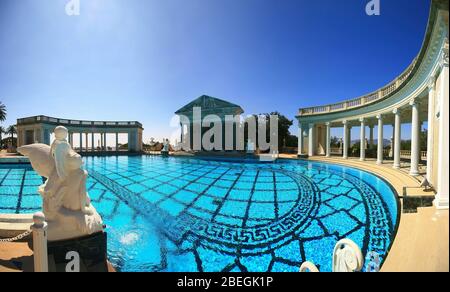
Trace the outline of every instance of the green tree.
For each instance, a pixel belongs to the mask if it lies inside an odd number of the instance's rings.
[[[286,144],[287,147],[298,147],[298,136],[294,135],[291,135],[291,133],[287,139]]]
[[[402,140],[401,143],[401,150],[411,150],[411,140]]]
[[[4,122],[6,120],[7,114],[7,110],[5,105],[1,102],[0,103],[0,122]],[[0,126],[0,148],[1,150],[3,145],[2,138],[2,134],[5,133],[5,129],[4,128]]]
[[[14,139],[13,139],[15,134],[16,136],[17,132],[16,127],[15,125],[12,125],[8,127],[6,131],[10,136],[11,140],[11,144],[13,144]]]
[[[360,152],[361,148],[360,142],[356,143],[354,143],[350,148],[349,155],[353,157],[357,157],[360,156]]]
[[[331,136],[330,146],[334,148],[338,148],[340,145],[340,139],[338,137],[334,136],[332,138]]]
[[[3,136],[4,132],[6,135],[6,131],[4,127],[2,126],[0,126],[0,149],[2,149],[3,143]]]
[[[274,112],[261,114],[257,115],[253,115],[245,120],[245,125],[244,132],[245,142],[247,143],[249,137],[248,132],[248,122],[252,117],[256,119],[256,121],[265,123],[266,127],[265,139],[268,140],[270,137],[270,116],[274,115],[278,116],[278,147],[280,148],[284,146],[291,147],[296,147],[298,142],[297,137],[293,135],[289,132],[289,128],[293,125],[293,121],[288,119],[287,117],[276,111]],[[260,134],[259,131],[258,122],[256,125],[256,141],[253,141],[257,147],[259,147],[258,143]]]
[[[278,116],[278,144],[279,148],[283,147],[284,146],[289,146],[290,143],[287,143],[292,141],[291,136],[292,136],[289,130],[289,129],[293,124],[293,120],[289,120],[287,117],[276,111],[269,114]],[[269,125],[267,125],[267,129],[269,129]],[[269,119],[266,120],[269,121]]]
[[[421,151],[427,151],[427,143],[428,135],[428,131],[424,130],[425,131],[421,131],[420,136],[420,147]]]
[[[0,122],[4,122],[6,120],[7,114],[6,106],[1,102],[0,103]]]

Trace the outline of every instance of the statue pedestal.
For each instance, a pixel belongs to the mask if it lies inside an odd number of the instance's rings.
[[[68,240],[56,241],[48,241],[48,258],[49,272],[71,272],[74,265],[76,265],[77,258],[72,257],[75,251],[79,256],[79,272],[108,272],[107,259],[107,236],[106,232],[99,232],[88,236]]]

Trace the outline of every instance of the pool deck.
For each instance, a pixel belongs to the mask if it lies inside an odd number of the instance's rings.
[[[325,162],[342,165],[353,167],[375,174],[387,180],[396,190],[399,196],[402,196],[404,188],[405,186],[407,189],[408,195],[413,196],[427,196],[434,195],[424,191],[419,186],[424,175],[421,171],[421,175],[415,177],[408,174],[409,168],[405,162],[400,169],[393,169],[391,161],[386,161],[381,165],[376,164],[376,159],[368,159],[362,162],[357,158],[350,158],[346,160],[336,157],[325,158],[327,157],[316,156],[318,157],[307,158],[311,161],[316,161]]]
[[[27,157],[21,156],[15,153],[8,153],[4,150],[1,150],[0,153],[0,164],[10,164],[25,163],[29,163],[29,159]]]
[[[437,210],[434,206],[424,208],[418,208],[417,213],[405,213],[401,214],[399,226],[396,237],[386,260],[382,268],[381,272],[414,272],[418,271],[437,272],[449,272],[449,210]],[[419,188],[421,177],[413,177],[408,174],[407,163],[400,169],[393,169],[391,162],[386,162],[382,165],[377,165],[375,160],[360,161],[356,157],[345,160],[339,157],[326,158],[322,156],[308,158],[307,160],[333,163],[353,167],[370,172],[386,179],[401,197],[405,186],[409,189],[408,196],[430,196],[430,192],[424,192]],[[26,243],[0,243],[0,272],[13,271],[25,271],[32,259],[32,252]],[[282,154],[279,158],[297,159],[297,155],[288,155]]]
[[[449,210],[437,210],[433,205],[432,207],[418,208],[417,213],[402,213],[396,237],[386,260],[381,270],[383,272],[449,272]],[[388,161],[381,165],[377,165],[375,160],[369,160],[362,162],[355,158],[349,158],[347,161],[339,157],[334,157],[328,158],[321,156],[307,158],[311,161],[327,162],[353,167],[370,172],[386,179],[394,188],[401,197],[404,187],[409,188],[408,196],[430,196],[430,192],[425,192],[419,188],[421,177],[413,177],[408,174],[407,163],[402,169],[392,169],[392,163]],[[280,155],[281,158],[296,158],[296,155]]]
[[[33,263],[33,252],[29,248],[27,242],[19,242],[17,243],[0,243],[0,272],[31,272],[34,270]]]

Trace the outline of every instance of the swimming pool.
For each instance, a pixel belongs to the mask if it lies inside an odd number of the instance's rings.
[[[163,158],[155,156],[139,156],[135,157],[85,157],[85,168],[89,171],[88,188],[90,197],[107,225],[109,259],[119,271],[275,271],[296,271],[304,260],[312,261],[323,271],[331,271],[331,256],[335,243],[342,238],[350,238],[360,246],[365,256],[370,251],[375,251],[384,259],[395,234],[398,214],[396,194],[384,180],[363,171],[334,165],[293,160],[280,160],[275,163],[243,163],[183,158]],[[41,200],[35,191],[43,180],[27,165],[0,165],[0,213],[31,213],[40,209]]]

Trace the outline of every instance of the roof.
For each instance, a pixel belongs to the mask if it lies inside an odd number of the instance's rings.
[[[227,113],[240,114],[244,112],[240,106],[230,102],[217,98],[205,95],[202,95],[196,99],[181,108],[174,113],[177,114],[188,113],[192,112],[194,107],[200,107],[202,111],[207,112]]]
[[[79,120],[65,119],[45,116],[40,114],[39,116],[35,116],[17,119],[17,124],[18,126],[34,124],[39,124],[60,125],[68,127],[85,128],[108,128],[112,127],[119,128],[142,128],[143,130],[143,126],[140,122],[134,121],[93,121]]]

